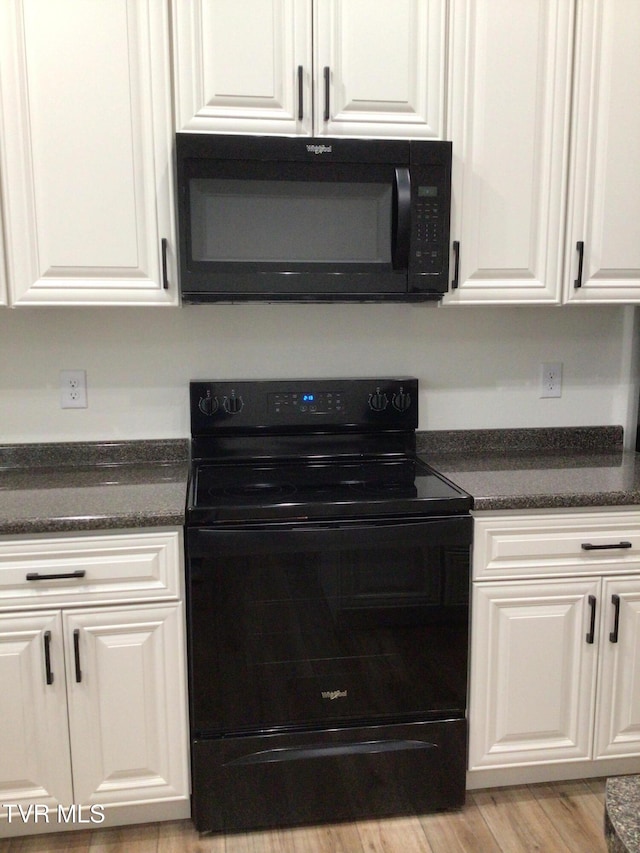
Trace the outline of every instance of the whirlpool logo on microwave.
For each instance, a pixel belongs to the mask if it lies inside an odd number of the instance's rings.
[[[308,152],[317,155],[328,153],[332,153],[332,145],[318,144],[307,144],[306,148]]]
[[[321,695],[323,699],[334,700],[340,698],[346,698],[348,694],[348,690],[335,690],[333,691],[322,691]]]

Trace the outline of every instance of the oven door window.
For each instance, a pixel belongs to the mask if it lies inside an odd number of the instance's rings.
[[[190,532],[189,585],[192,720],[194,731],[200,734],[262,729],[354,720],[376,722],[465,716],[467,663],[470,519],[458,518],[417,523],[308,529]]]

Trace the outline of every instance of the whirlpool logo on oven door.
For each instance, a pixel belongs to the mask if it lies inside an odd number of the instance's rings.
[[[334,700],[340,698],[347,698],[348,690],[335,690],[333,691],[322,691],[321,695],[323,699]]]
[[[332,153],[332,145],[318,144],[307,144],[306,148],[308,152],[317,155],[328,153]]]

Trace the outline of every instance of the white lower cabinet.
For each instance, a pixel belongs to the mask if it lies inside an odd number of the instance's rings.
[[[613,772],[616,765],[607,759],[627,760],[619,766],[621,772],[638,772],[640,758],[640,512],[602,511],[596,512],[480,514],[475,520],[471,671],[469,708],[470,726],[469,761],[471,788],[475,774],[479,785],[534,781]]]
[[[181,531],[75,537],[64,547],[65,539],[9,540],[0,554],[0,579],[39,574],[38,580],[25,581],[37,589],[29,602],[30,610],[16,611],[15,582],[0,605],[14,608],[0,614],[0,756],[0,836],[100,825],[189,817],[189,789],[184,610],[179,594],[182,584]],[[123,579],[148,577],[147,603],[143,582],[139,582],[138,601],[113,603],[115,577],[105,577],[105,566],[119,566]],[[145,566],[165,564],[162,586]],[[39,611],[52,598],[63,606]],[[82,607],[84,586],[93,605]],[[101,592],[99,577],[106,579]],[[66,562],[72,553],[77,562]],[[103,594],[103,605],[94,604]]]

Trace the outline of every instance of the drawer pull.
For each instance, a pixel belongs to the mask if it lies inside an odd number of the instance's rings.
[[[609,635],[609,639],[611,643],[617,643],[618,641],[619,624],[620,608],[620,596],[616,594],[612,594],[612,603],[614,606],[614,627],[613,631]]]
[[[51,639],[51,631],[48,630],[44,632],[44,652],[45,660],[46,682],[47,686],[53,684],[54,676],[51,667],[50,649]]]
[[[86,570],[78,570],[69,573],[47,574],[41,574],[37,572],[28,573],[26,576],[26,581],[56,580],[54,579],[66,579],[83,578],[86,574]]]
[[[591,609],[590,624],[589,631],[586,636],[586,640],[587,644],[593,644],[595,637],[595,629],[596,607],[596,597],[592,595],[588,595],[588,603]]]
[[[633,547],[631,542],[623,541],[615,544],[609,544],[597,545],[589,543],[582,543],[581,548],[586,551],[598,550],[621,549],[630,549]]]
[[[80,633],[79,629],[75,629],[73,633],[74,652],[75,670],[75,679],[78,684],[82,681],[82,674],[80,666],[80,661],[79,638]]]

